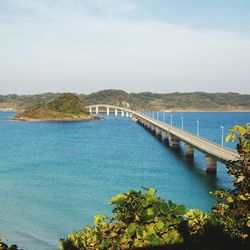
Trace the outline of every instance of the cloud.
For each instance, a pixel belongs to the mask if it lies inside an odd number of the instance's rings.
[[[195,30],[185,26],[157,20],[133,20],[121,18],[109,18],[91,15],[91,8],[103,10],[107,9],[109,13],[125,13],[138,11],[138,5],[133,6],[133,1],[119,1],[122,5],[117,6],[113,0],[107,1],[59,1],[48,1],[46,5],[42,4],[34,4],[34,1],[27,1],[25,5],[20,1],[22,11],[18,11],[14,16],[16,20],[11,23],[0,22],[0,43],[2,54],[0,61],[0,67],[3,72],[0,77],[0,92],[16,91],[31,92],[72,90],[76,92],[88,92],[105,88],[121,88],[130,91],[139,91],[148,90],[160,92],[201,90],[206,91],[226,91],[249,92],[249,84],[250,80],[248,66],[250,62],[250,35],[240,33],[211,30]],[[31,12],[37,14],[31,16]]]

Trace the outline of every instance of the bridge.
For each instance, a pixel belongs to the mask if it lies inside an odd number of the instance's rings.
[[[87,106],[90,113],[95,113],[97,116],[100,111],[106,112],[109,116],[110,112],[114,112],[117,117],[119,113],[123,117],[129,117],[133,120],[139,123],[147,129],[153,132],[156,136],[161,138],[163,142],[164,141],[168,142],[169,146],[174,148],[179,147],[181,141],[185,143],[185,153],[187,158],[194,158],[194,149],[195,149],[205,154],[206,164],[206,171],[210,173],[216,173],[217,167],[217,161],[221,162],[227,165],[232,161],[237,161],[239,158],[239,154],[235,151],[215,143],[206,139],[193,134],[178,128],[170,124],[161,121],[141,112],[128,109],[116,106],[104,104],[98,104],[94,105]]]

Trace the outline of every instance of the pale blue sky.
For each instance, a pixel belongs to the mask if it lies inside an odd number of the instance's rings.
[[[250,0],[152,0],[0,0],[0,94],[15,93],[21,93],[25,94],[51,91],[56,92],[68,91],[80,93],[88,93],[107,88],[123,89],[129,92],[147,91],[158,92],[188,92],[193,91],[250,93]]]

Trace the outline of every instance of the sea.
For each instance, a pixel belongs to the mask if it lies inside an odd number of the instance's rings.
[[[92,224],[94,216],[98,214],[112,215],[113,207],[108,204],[109,200],[118,193],[126,192],[132,189],[140,190],[144,187],[157,189],[157,194],[167,200],[171,200],[178,204],[184,204],[187,209],[194,208],[201,209],[205,212],[209,212],[215,201],[214,197],[209,194],[210,191],[222,188],[231,188],[232,179],[227,173],[225,165],[218,163],[217,175],[206,173],[204,155],[196,150],[194,160],[187,160],[185,156],[184,144],[177,150],[170,147],[139,124],[128,118],[118,116],[101,114],[102,119],[88,122],[25,122],[11,120],[15,113],[11,112],[0,112],[0,234],[8,244],[16,244],[24,250],[57,250],[59,239],[67,237],[69,233],[80,230],[87,224]],[[154,116],[169,123],[172,115],[173,126],[181,128],[183,120],[183,129],[196,135],[199,123],[199,135],[218,144],[222,143],[221,139],[227,135],[230,128],[237,124],[245,124],[250,121],[250,113],[244,112],[187,112],[179,113],[155,113]],[[236,144],[230,143],[223,146],[234,148]],[[224,135],[222,130],[221,125],[224,129]]]

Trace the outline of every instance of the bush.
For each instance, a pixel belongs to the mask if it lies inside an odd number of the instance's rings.
[[[146,247],[163,245],[168,244],[174,244],[183,242],[183,239],[180,228],[183,221],[183,216],[185,212],[185,207],[182,205],[176,205],[170,201],[166,202],[162,199],[155,196],[156,190],[151,188],[144,193],[140,191],[132,190],[127,193],[119,194],[111,199],[110,204],[115,206],[113,212],[116,216],[110,217],[103,215],[96,215],[94,222],[94,226],[86,226],[82,231],[75,233],[69,235],[67,240],[61,240],[61,249],[128,249],[140,247]]]
[[[234,189],[226,191],[222,190],[212,192],[218,199],[216,206],[212,210],[212,215],[215,219],[218,224],[223,226],[224,232],[228,234],[232,238],[249,239],[250,231],[250,168],[250,126],[239,126],[237,125],[231,129],[231,133],[227,136],[226,140],[229,141],[230,139],[234,140],[238,140],[237,148],[239,153],[241,157],[237,162],[233,162],[227,166],[228,172],[234,179],[233,185]]]

